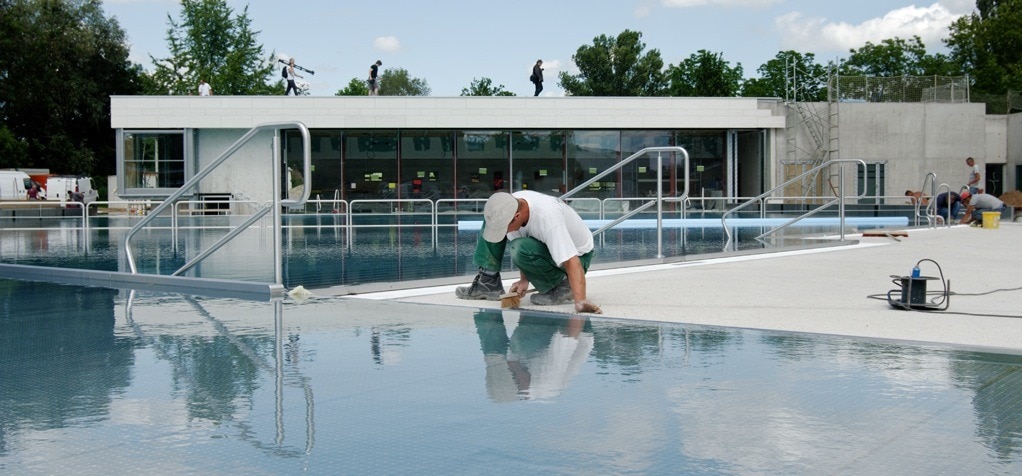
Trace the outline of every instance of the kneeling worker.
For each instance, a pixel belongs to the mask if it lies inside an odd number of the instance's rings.
[[[578,214],[569,206],[557,198],[532,191],[521,191],[513,193],[497,192],[488,199],[484,208],[484,224],[476,246],[473,262],[480,267],[479,272],[471,285],[457,288],[456,295],[462,299],[479,299],[498,300],[504,292],[500,276],[500,271],[505,249],[509,242],[512,262],[520,269],[521,278],[510,286],[510,292],[524,297],[531,281],[537,292],[530,299],[534,305],[553,305],[574,301],[575,312],[603,313],[600,307],[586,300],[586,273],[594,253],[594,243],[592,233]]]
[[[961,196],[963,205],[967,207],[965,214],[961,223],[966,224],[974,222],[981,224],[983,220],[982,217],[983,212],[991,211],[998,212],[1002,212],[1006,209],[1004,202],[992,195],[981,193],[970,194],[968,191],[962,191]]]

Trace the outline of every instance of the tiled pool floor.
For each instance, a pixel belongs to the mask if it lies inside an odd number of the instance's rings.
[[[978,352],[956,347],[694,325],[571,317],[544,313],[318,297],[306,301],[258,302],[153,294],[0,280],[0,474],[290,474],[302,472],[313,474],[652,474],[1022,474],[1022,356]]]

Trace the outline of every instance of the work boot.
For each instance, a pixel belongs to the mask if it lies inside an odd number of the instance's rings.
[[[474,300],[486,300],[497,301],[504,292],[499,271],[492,271],[480,269],[470,286],[463,286],[456,288],[456,296],[461,299]]]
[[[563,281],[546,293],[541,293],[533,294],[530,298],[532,304],[544,306],[547,305],[556,305],[572,301],[572,293],[568,280],[564,279]]]

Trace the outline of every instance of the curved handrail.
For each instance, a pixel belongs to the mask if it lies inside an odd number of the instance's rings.
[[[927,206],[926,210],[927,218],[931,217],[938,217],[937,210],[937,197],[942,190],[947,190],[950,199],[951,188],[949,184],[945,183],[942,183],[935,188],[933,196]],[[950,226],[951,222],[951,211],[952,207],[949,206],[947,216],[939,216],[943,219],[945,227]],[[937,225],[934,222],[934,227]]]
[[[684,172],[684,184],[682,194],[677,197],[667,197],[671,200],[684,202],[689,194],[690,173],[689,168],[689,154],[685,148],[678,146],[661,146],[643,148],[567,192],[559,198],[564,200],[578,192],[587,188],[592,184],[609,174],[618,170],[637,159],[651,152],[657,152],[657,192],[656,199],[640,206],[594,231],[593,236],[598,235],[655,204],[657,208],[657,257],[662,258],[663,203],[665,199],[663,195],[663,173],[662,152],[682,153],[684,160],[683,168]]]
[[[936,186],[937,175],[933,172],[929,172],[924,178],[923,183],[920,189],[921,196],[916,200],[914,200],[915,210],[915,225],[918,226],[919,218],[927,218],[927,227],[932,227],[934,224],[932,220],[932,215],[928,213],[920,214],[920,211],[927,212],[929,207],[922,204],[923,198],[926,197],[925,192],[928,183],[931,188],[931,192],[929,196],[931,199],[935,197],[937,185]]]
[[[296,199],[282,200],[279,193],[280,183],[280,149],[276,146],[278,142],[279,130],[287,128],[297,128],[303,137],[303,183],[311,184],[311,136],[308,129],[303,123],[296,121],[285,122],[265,123],[257,125],[251,129],[216,159],[190,179],[164,200],[126,233],[123,244],[130,273],[138,274],[130,242],[133,236],[158,216],[167,208],[172,206],[184,195],[189,192],[202,180],[260,132],[267,130],[275,130],[275,136],[273,153],[274,189],[273,199],[276,237],[275,242],[275,258],[279,258],[280,234],[279,210],[283,206],[294,206],[303,205],[308,199],[311,187],[303,187],[302,195]],[[281,284],[281,271],[276,269],[277,284]],[[227,242],[222,240],[213,246],[218,248]],[[275,267],[281,268],[280,259],[275,259]]]
[[[820,164],[749,200],[723,213],[721,217],[722,226],[727,239],[724,245],[724,251],[728,250],[732,242],[733,237],[727,225],[727,217],[750,205],[761,201],[776,191],[802,179],[809,174],[815,173],[825,168],[835,164],[855,163],[863,168],[863,172],[867,171],[867,166],[864,160],[858,159],[833,159]],[[839,169],[839,196],[829,202],[818,207],[814,210],[793,219],[758,236],[757,239],[785,228],[806,218],[835,203],[839,203],[840,233],[840,240],[844,241],[844,199],[844,166]],[[862,192],[849,198],[859,199],[866,196],[866,188],[863,184]],[[761,207],[762,212],[765,207]]]

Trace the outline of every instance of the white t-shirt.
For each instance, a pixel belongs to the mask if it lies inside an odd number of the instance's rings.
[[[972,187],[980,187],[981,183],[981,172],[979,164],[974,164],[970,169],[967,183]],[[974,179],[976,183],[972,183]]]
[[[211,94],[211,88],[209,84],[204,82],[199,84],[198,91],[200,96],[210,96]]]
[[[594,249],[594,242],[592,233],[578,214],[566,203],[554,197],[529,190],[512,193],[517,198],[525,199],[528,204],[530,215],[527,224],[516,231],[506,234],[509,240],[524,237],[532,237],[545,244],[555,262],[562,265],[573,256],[580,256]]]

